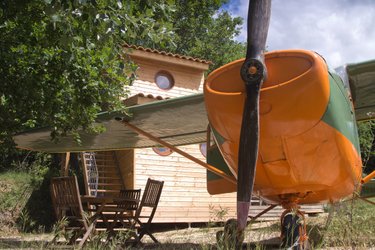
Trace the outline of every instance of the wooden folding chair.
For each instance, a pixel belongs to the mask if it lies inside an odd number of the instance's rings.
[[[114,222],[117,223],[119,220],[122,224],[122,227],[129,230],[131,232],[130,237],[135,239],[135,243],[139,243],[142,238],[145,234],[149,235],[154,242],[159,243],[156,239],[152,234],[150,230],[151,224],[156,211],[161,194],[164,182],[162,181],[153,180],[149,178],[147,181],[146,186],[142,195],[142,198],[138,206],[137,198],[136,198],[139,194],[140,190],[122,190],[122,198],[135,198],[133,203],[129,203],[125,201],[123,204],[119,203],[116,209],[117,211],[117,216],[121,212],[121,216],[116,217]],[[135,213],[131,212],[136,209]],[[118,200],[121,200],[120,196]],[[120,211],[118,211],[119,207]]]
[[[107,207],[105,211],[108,212],[112,212],[115,214],[106,214],[105,216],[107,220],[113,220],[113,222],[108,228],[108,230],[111,234],[118,223],[122,224],[122,227],[127,228],[131,225],[131,220],[135,213],[138,207],[140,200],[141,189],[124,189],[120,191],[119,196],[113,200],[113,203],[117,205],[116,207]]]
[[[139,242],[145,234],[149,235],[154,242],[158,243],[157,239],[153,236],[150,230],[153,217],[154,217],[159,201],[163,187],[164,181],[159,181],[148,178],[141,201],[133,218],[133,228],[136,228],[138,233],[137,241]]]
[[[56,216],[58,220],[66,218],[69,224],[65,228],[65,230],[72,230],[74,233],[69,242],[71,244],[75,242],[77,238],[83,235],[82,239],[79,243],[79,248],[81,248],[90,235],[94,229],[97,218],[87,219],[84,213],[79,192],[77,180],[75,176],[69,176],[65,177],[56,177],[51,179],[51,192],[52,200]]]
[[[125,190],[120,190],[119,197],[119,202],[117,202],[117,208],[120,209],[122,214],[125,213],[132,215],[138,208],[140,198],[141,190],[142,189],[129,189]]]

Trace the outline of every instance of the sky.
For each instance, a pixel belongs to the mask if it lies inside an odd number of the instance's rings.
[[[306,49],[315,51],[322,55],[326,60],[329,66],[333,68],[349,63],[355,63],[375,59],[375,0],[273,0],[272,3],[270,24],[266,46],[269,51],[284,49]],[[240,41],[246,41],[246,21],[248,6],[248,0],[231,0],[223,7],[233,16],[240,16],[244,18],[244,24],[242,28],[241,33],[236,39]]]

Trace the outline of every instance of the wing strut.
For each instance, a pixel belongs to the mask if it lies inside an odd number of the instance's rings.
[[[181,155],[198,164],[202,166],[208,170],[234,184],[238,184],[235,178],[226,174],[226,173],[202,161],[185,152],[170,144],[166,142],[161,139],[156,137],[145,131],[135,126],[128,122],[124,121],[122,121],[124,125],[128,127],[137,133],[146,137],[162,145],[171,149]]]
[[[363,184],[367,183],[368,182],[375,177],[375,170],[373,171],[362,179],[361,182]]]

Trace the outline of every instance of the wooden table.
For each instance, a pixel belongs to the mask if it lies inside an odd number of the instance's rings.
[[[104,205],[109,203],[113,203],[115,197],[109,196],[97,196],[83,195],[82,194],[81,199],[82,202],[86,202],[90,204],[97,205]]]
[[[81,197],[81,201],[84,203],[88,203],[92,205],[98,206],[102,209],[108,204],[114,204],[130,202],[132,203],[137,202],[138,204],[139,200],[140,199],[125,198],[114,196],[98,196],[82,195]],[[96,209],[98,211],[99,209],[100,208]]]
[[[116,222],[115,220],[111,223],[109,223],[108,213],[107,215],[103,212],[119,212],[119,211],[115,206],[111,207],[106,206],[110,204],[111,204],[115,205],[119,203],[123,203],[130,202],[134,203],[135,202],[139,203],[139,199],[123,198],[115,196],[98,196],[82,195],[81,198],[82,203],[87,203],[90,205],[94,205],[96,209],[92,209],[88,210],[91,211],[95,212],[95,213],[92,218],[101,218],[106,225],[107,229],[107,231],[111,231],[112,232],[115,226]]]
[[[81,196],[81,202],[84,203],[88,203],[88,211],[93,212],[94,212],[94,215],[91,217],[97,219],[101,218],[106,225],[108,230],[109,225],[108,222],[108,221],[104,215],[104,210],[107,204],[113,203],[113,197],[105,196],[100,196],[98,197],[94,196],[85,195]],[[90,208],[90,205],[94,205],[94,208]]]

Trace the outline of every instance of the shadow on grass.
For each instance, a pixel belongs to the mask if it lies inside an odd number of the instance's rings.
[[[65,249],[74,249],[73,245],[60,244],[56,244],[52,245],[48,241],[44,240],[33,240],[25,241],[19,238],[8,238],[4,239],[0,239],[0,249]],[[141,243],[136,246],[129,245],[127,244],[115,249],[145,249],[168,250],[176,249],[178,250],[191,249],[204,250],[208,249],[212,250],[223,249],[215,244],[184,243],[164,243],[160,244],[154,243]],[[242,249],[262,249],[266,250],[271,249],[279,249],[279,238],[275,237],[270,239],[256,242],[246,243],[243,244]],[[106,249],[106,246],[103,242],[102,248],[101,246],[97,246],[97,249]]]
[[[131,249],[147,249],[170,250],[174,249],[181,250],[185,249],[208,250],[218,250],[225,249],[225,248],[217,246],[216,244],[208,244],[186,243],[165,243],[161,244],[149,243],[143,243],[138,246]],[[275,237],[269,239],[255,242],[247,243],[242,244],[242,249],[258,249],[267,250],[276,249],[280,249],[280,241],[279,237]]]
[[[40,249],[47,248],[49,242],[45,240],[41,240],[25,241],[19,238],[3,238],[5,239],[0,239],[0,249]]]

